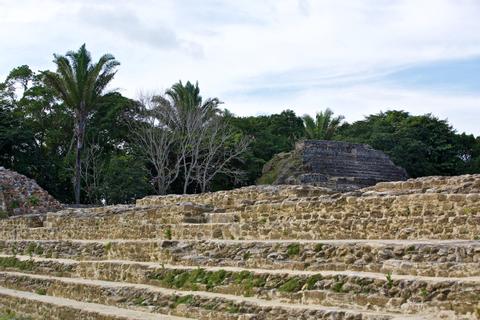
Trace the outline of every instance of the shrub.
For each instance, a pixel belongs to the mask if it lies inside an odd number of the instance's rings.
[[[307,280],[307,290],[311,290],[315,289],[315,284],[319,281],[323,279],[322,275],[320,274],[315,274],[317,275],[310,276]]]
[[[167,240],[171,240],[172,238],[172,231],[170,227],[166,228],[164,231],[164,235]]]
[[[43,288],[39,288],[35,290],[35,293],[39,295],[46,295],[47,292],[46,289]]]
[[[17,258],[13,256],[11,257],[0,257],[0,268],[7,269],[5,268],[9,268],[18,269],[24,271],[29,271],[33,269],[33,261],[31,260],[22,261]]]
[[[304,283],[301,279],[297,277],[293,277],[281,285],[279,288],[280,291],[289,293],[298,292],[302,287]]]
[[[294,244],[290,244],[287,248],[287,255],[290,257],[298,255],[300,252],[300,245],[297,243],[292,243]]]
[[[387,286],[389,289],[393,287],[393,281],[391,272],[388,272],[386,276],[387,284]]]
[[[40,200],[37,196],[33,195],[32,195],[27,199],[29,200],[27,200],[30,206],[38,206],[40,204]]]

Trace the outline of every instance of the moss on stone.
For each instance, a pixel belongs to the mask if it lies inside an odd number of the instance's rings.
[[[303,167],[303,163],[300,156],[297,152],[293,151],[292,152],[276,154],[272,159],[265,164],[262,175],[257,181],[257,184],[285,184],[289,180],[293,178],[300,173],[301,168]]]
[[[12,269],[16,269],[24,271],[31,271],[33,268],[34,264],[32,260],[26,260],[23,261],[13,256],[11,257],[0,257],[0,268],[5,269],[11,268]]]
[[[47,292],[46,289],[43,288],[39,288],[35,290],[35,293],[39,295],[46,295]]]
[[[165,239],[170,240],[172,239],[172,231],[170,227],[169,227],[165,229],[164,232]]]
[[[299,255],[300,251],[300,245],[298,243],[295,243],[288,245],[287,250],[287,254],[290,258],[291,257]]]
[[[298,277],[294,277],[292,278],[291,278],[281,285],[278,289],[282,292],[291,293],[300,291],[303,286],[305,282],[305,281]]]
[[[207,290],[210,290],[216,286],[222,284],[228,273],[224,270],[220,270],[212,272],[208,271],[208,272],[201,268],[193,270],[164,270],[149,275],[149,279],[158,280],[164,287],[172,288],[198,290],[198,285],[201,284],[206,286]]]
[[[0,311],[0,320],[31,320],[31,318],[27,317],[25,317],[17,316],[14,312],[9,310],[4,310],[6,311]]]
[[[182,304],[189,305],[191,304],[193,300],[193,296],[191,295],[186,295],[184,296],[175,296],[173,304],[173,306],[171,307],[175,308],[179,305]]]
[[[307,279],[306,283],[307,287],[306,286],[307,290],[311,290],[315,289],[315,286],[317,282],[322,280],[323,278],[324,277],[320,274],[316,274],[316,275],[311,276]]]
[[[0,219],[5,219],[9,217],[9,215],[7,211],[0,210]]]

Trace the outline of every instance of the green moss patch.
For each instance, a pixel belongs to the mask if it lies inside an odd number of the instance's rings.
[[[20,260],[14,256],[10,257],[0,257],[0,268],[3,269],[16,269],[24,271],[29,271],[33,270],[34,264],[35,263],[31,260]]]

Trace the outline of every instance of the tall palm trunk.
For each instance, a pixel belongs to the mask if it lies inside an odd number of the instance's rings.
[[[86,120],[84,114],[81,112],[77,114],[77,122],[75,127],[77,139],[76,154],[75,165],[74,188],[75,201],[77,205],[80,204],[81,188],[81,166],[82,162],[81,159],[81,155],[84,143],[84,139],[86,124]]]

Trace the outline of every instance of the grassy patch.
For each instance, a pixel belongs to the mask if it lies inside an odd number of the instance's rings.
[[[148,278],[159,282],[162,287],[191,290],[201,290],[213,291],[214,287],[227,285],[234,286],[242,294],[246,296],[252,296],[254,292],[254,288],[263,288],[266,283],[268,275],[266,274],[255,274],[246,270],[241,272],[228,272],[222,269],[217,271],[207,271],[201,268],[191,270],[181,270],[162,269],[148,275]]]
[[[110,251],[112,247],[112,243],[111,242],[107,242],[104,246],[104,251],[106,252]]]
[[[46,295],[47,292],[46,289],[43,288],[39,288],[35,290],[35,293],[39,295]]]
[[[10,203],[10,207],[11,209],[15,209],[20,207],[20,202],[17,200],[12,200]]]
[[[257,184],[272,184],[278,180],[278,179],[283,180],[288,177],[297,175],[299,171],[303,166],[303,161],[297,152],[293,151],[294,152],[282,153],[276,154],[272,159],[265,164],[264,168],[265,170],[262,175],[257,181]]]
[[[391,272],[389,272],[386,274],[387,286],[390,290],[393,286],[393,281]]]
[[[307,280],[306,285],[307,283],[307,290],[313,290],[315,288],[315,284],[319,281],[321,281],[323,278],[321,274],[315,274],[317,275],[310,276]]]
[[[190,305],[191,304],[193,300],[193,296],[191,295],[187,295],[185,296],[175,296],[172,307],[175,308],[179,305],[182,304]]]
[[[165,229],[164,232],[165,239],[170,240],[172,239],[172,231],[170,227],[169,227]]]
[[[31,320],[31,318],[27,317],[21,317],[16,315],[13,311],[7,310],[5,311],[0,311],[0,320]]]
[[[424,299],[428,297],[429,293],[427,289],[426,288],[422,288],[419,293],[420,293],[420,294]]]
[[[223,283],[227,275],[226,270],[210,271],[205,271],[205,269],[199,268],[194,270],[170,270],[164,269],[158,272],[149,275],[150,279],[158,280],[164,286],[170,288],[179,288],[194,290],[198,290],[198,285],[202,284],[206,286],[207,290],[210,290]]]
[[[40,200],[37,196],[33,195],[32,195],[27,199],[29,200],[27,200],[30,206],[38,206],[40,202]]]
[[[251,256],[251,253],[248,251],[243,254],[243,259],[244,261],[248,260]]]
[[[30,256],[32,256],[34,252],[36,247],[35,243],[32,242],[31,244],[30,242],[26,249],[25,253]]]
[[[13,256],[11,257],[0,257],[0,268],[5,269],[9,268],[16,269],[24,271],[31,271],[33,268],[34,264],[32,260],[29,260],[23,261]]]
[[[32,242],[30,242],[25,251],[26,254],[30,256],[33,256],[33,254],[40,256],[44,253],[44,250],[40,244],[36,244]]]
[[[288,245],[287,249],[287,253],[288,257],[291,257],[299,255],[300,251],[300,245],[298,243],[295,243]]]
[[[137,306],[145,306],[147,305],[144,298],[142,297],[137,297],[133,299],[133,304]]]
[[[238,311],[240,311],[238,306],[233,303],[230,303],[229,308],[228,306],[227,312],[231,314],[236,314],[240,312]]]
[[[336,281],[332,287],[332,290],[335,292],[340,293],[344,292],[343,285],[344,287],[345,282],[343,281],[337,281],[337,283]]]
[[[9,217],[9,215],[7,211],[0,210],[0,219],[4,219]],[[1,317],[0,319],[1,320]]]
[[[298,277],[294,277],[288,280],[279,287],[279,291],[290,293],[296,292],[300,291],[303,286],[305,282],[299,278]]]

